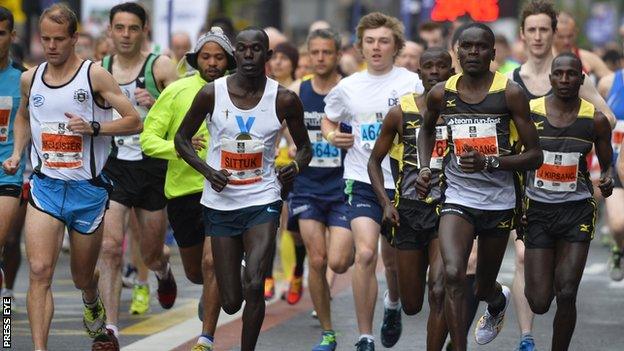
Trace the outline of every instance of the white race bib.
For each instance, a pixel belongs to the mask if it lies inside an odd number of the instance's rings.
[[[8,140],[9,134],[10,115],[13,105],[13,98],[9,96],[0,96],[0,143],[4,143]]]
[[[83,163],[83,136],[80,134],[75,134],[67,129],[67,122],[44,122],[41,126],[41,142],[43,162],[46,167],[52,169],[74,169],[82,167]]]
[[[613,151],[615,154],[619,154],[621,145],[623,140],[624,140],[624,120],[617,120],[616,125],[613,130],[612,133],[612,137],[611,141],[612,143]]]
[[[499,156],[498,142],[496,126],[496,123],[485,123],[481,124],[460,124],[452,125],[452,136],[454,144],[454,149],[455,155],[459,157],[463,153],[466,146],[469,146],[487,156]]]
[[[430,168],[432,169],[441,170],[443,165],[444,154],[447,147],[448,140],[448,132],[446,126],[436,126],[436,138],[430,161]],[[420,128],[415,129],[416,137],[419,134]],[[418,168],[420,168],[420,161],[417,154],[418,164]]]
[[[362,114],[356,116],[356,120],[359,124],[360,135],[360,139],[359,143],[361,147],[365,150],[371,151],[373,148],[376,141],[380,134],[383,117],[382,113],[376,113],[372,114]]]
[[[221,139],[221,168],[228,170],[231,174],[229,180],[229,184],[234,185],[250,184],[262,181],[263,167],[263,157],[264,145],[261,140],[241,140]]]
[[[580,153],[576,152],[569,153],[557,152],[543,151],[544,161],[541,167],[535,171],[534,187],[557,192],[572,192],[576,190],[577,186],[578,165],[580,157]]]
[[[337,168],[341,166],[341,154],[338,148],[330,144],[324,139],[320,130],[308,130],[308,135],[312,145],[313,158],[309,164],[310,167]]]

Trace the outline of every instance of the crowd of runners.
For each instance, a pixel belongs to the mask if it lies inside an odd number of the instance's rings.
[[[52,287],[55,267],[67,236],[73,283],[82,293],[84,331],[93,339],[93,350],[118,350],[121,286],[132,287],[131,314],[144,314],[150,309],[149,271],[155,272],[157,300],[164,310],[175,306],[178,278],[203,286],[197,313],[203,325],[193,351],[211,350],[220,342],[214,338],[219,314],[242,311],[241,350],[254,350],[264,321],[266,301],[279,293],[291,305],[302,299],[307,255],[307,285],[321,331],[317,345],[302,345],[302,349],[321,351],[336,350],[338,341],[332,322],[330,289],[335,275],[351,269],[354,307],[359,339],[339,341],[360,351],[374,350],[377,343],[389,349],[401,340],[403,315],[419,315],[428,296],[427,339],[416,349],[465,351],[469,335],[482,345],[494,340],[503,326],[506,311],[512,299],[520,327],[517,344],[507,346],[522,351],[536,350],[532,321],[557,301],[551,341],[539,340],[540,349],[568,350],[577,320],[576,297],[596,225],[598,207],[605,203],[606,222],[614,242],[608,271],[613,280],[623,280],[624,222],[623,161],[618,156],[624,130],[624,69],[611,70],[595,53],[577,48],[575,19],[544,0],[530,0],[521,11],[519,32],[525,53],[521,63],[513,61],[509,43],[485,24],[470,21],[447,29],[433,22],[420,26],[420,42],[406,41],[400,20],[375,11],[360,18],[352,47],[345,48],[339,35],[325,21],[314,22],[300,51],[274,29],[246,28],[236,33],[227,25],[209,27],[194,43],[180,32],[173,37],[171,56],[152,53],[146,46],[150,17],[142,6],[131,1],[110,8],[109,49],[96,57],[95,50],[77,50],[81,36],[75,12],[58,3],[44,10],[38,22],[45,62],[25,69],[9,50],[16,35],[12,12],[0,6],[0,245],[3,249],[2,296],[11,296],[20,259],[22,230],[29,270],[27,309],[34,350],[46,350],[54,308]],[[277,291],[272,272],[278,236],[293,236],[295,263],[286,292]],[[499,284],[497,278],[510,237],[515,250],[515,275],[510,287]],[[378,293],[377,272],[379,253],[384,266],[383,321],[380,331],[372,324]],[[173,277],[166,228],[171,227],[186,277]],[[472,328],[480,300],[488,304]]]

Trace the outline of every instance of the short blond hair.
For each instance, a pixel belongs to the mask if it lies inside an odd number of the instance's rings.
[[[70,7],[63,3],[56,3],[45,9],[42,13],[39,20],[39,24],[46,18],[57,24],[62,24],[67,25],[68,34],[72,36],[76,33],[78,25],[77,17],[74,11]]]
[[[368,14],[361,18],[356,29],[357,39],[356,46],[361,49],[362,47],[363,34],[365,30],[386,27],[392,31],[397,51],[397,55],[404,46],[405,45],[404,26],[397,18],[378,12],[374,12],[369,14]]]

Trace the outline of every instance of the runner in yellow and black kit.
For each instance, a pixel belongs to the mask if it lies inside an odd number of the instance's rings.
[[[577,95],[584,78],[581,61],[575,55],[568,53],[560,55],[553,60],[550,78],[554,94],[531,101],[531,116],[536,126],[544,156],[544,163],[538,170],[528,172],[526,189],[527,205],[526,215],[528,224],[525,239],[525,295],[534,314],[545,314],[549,309],[554,296],[557,301],[557,310],[553,324],[552,350],[568,350],[576,321],[576,296],[595,229],[596,205],[592,197],[592,186],[587,167],[586,156],[594,147],[601,166],[600,189],[603,197],[611,196],[614,184],[611,174],[611,132],[608,119],[591,104]]]

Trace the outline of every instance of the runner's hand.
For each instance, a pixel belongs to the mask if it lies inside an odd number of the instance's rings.
[[[2,163],[3,171],[8,175],[14,175],[17,171],[19,169],[20,161],[20,157],[16,156],[12,156],[8,158]]]
[[[136,102],[141,106],[145,107],[149,109],[150,108],[154,105],[155,101],[155,100],[149,93],[146,89],[138,88],[136,88],[134,92]]]
[[[430,187],[431,178],[432,176],[431,171],[424,171],[420,173],[419,173],[418,177],[416,181],[416,188],[418,195],[421,199],[425,199],[428,193],[429,193]]]
[[[202,135],[196,135],[198,136],[193,136],[191,140],[192,142],[193,147],[196,151],[200,151],[206,148],[206,140],[204,136]]]
[[[393,204],[391,203],[390,203],[384,207],[383,217],[382,222],[385,223],[390,226],[394,227],[398,227],[400,223],[399,222],[399,215],[397,210]]]
[[[297,167],[294,162],[292,162],[287,165],[279,169],[278,174],[278,178],[283,186],[290,184],[298,173],[298,171]]]
[[[464,152],[460,155],[459,162],[460,166],[464,172],[469,173],[473,173],[481,171],[485,169],[486,163],[486,156],[478,151],[474,150],[471,146],[467,145],[464,148]]]
[[[354,143],[354,135],[350,133],[344,133],[340,132],[337,128],[333,133],[335,133],[331,139],[332,140],[328,140],[331,144],[339,148],[344,149],[348,149],[352,147]]]
[[[69,120],[67,125],[67,129],[74,133],[84,135],[93,135],[93,129],[90,123],[85,120],[80,116],[72,113],[66,112],[65,115]]]
[[[602,196],[606,198],[610,196],[614,187],[614,182],[612,177],[606,176],[602,176],[599,181],[599,185],[598,186],[601,191]]]
[[[211,183],[211,187],[217,192],[221,192],[224,189],[228,182],[228,178],[231,174],[231,173],[224,169],[223,169],[219,171],[212,171],[214,172],[210,173],[209,176],[205,178]]]
[[[288,149],[288,154],[289,158],[290,158],[294,159],[296,155],[297,149],[296,145],[290,145]]]

